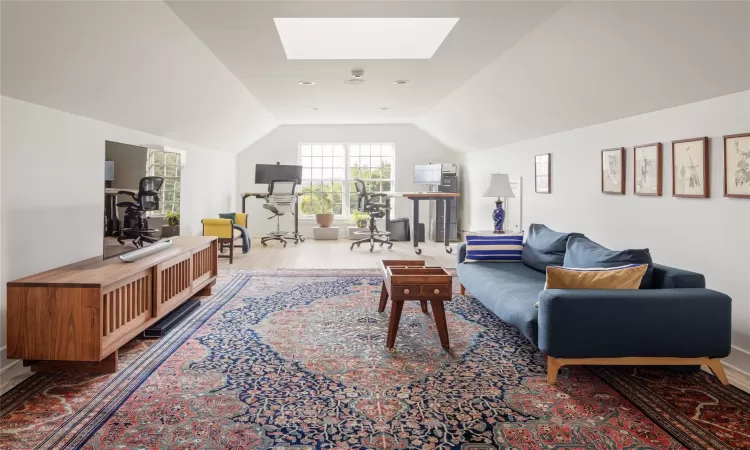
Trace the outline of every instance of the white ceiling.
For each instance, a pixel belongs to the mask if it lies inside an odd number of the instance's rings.
[[[750,89],[750,2],[586,2],[576,3],[521,1],[313,1],[221,1],[145,2],[2,2],[2,94],[39,104],[188,143],[218,149],[241,150],[278,124],[415,123],[453,148],[464,151],[487,148]],[[274,17],[457,17],[458,22],[430,60],[287,60],[274,23]],[[368,84],[354,86],[343,83],[354,67],[364,69]],[[400,78],[413,81],[405,86],[391,84]],[[314,86],[298,86],[300,80],[316,81]]]
[[[243,149],[275,127],[274,119],[257,100],[162,2],[84,2],[3,2],[1,24],[2,94],[15,98],[187,143],[220,150],[237,151]]]
[[[750,2],[588,2],[571,4],[562,9],[444,100],[417,124],[453,148],[464,151],[484,149],[685,104],[750,89]]]
[[[499,56],[561,7],[563,3],[442,1],[436,2],[222,2],[206,1],[173,2],[168,5],[206,45],[258,99],[281,124],[313,123],[411,123],[429,111],[434,105]],[[379,18],[392,17],[455,17],[461,18],[430,60],[288,60],[273,20],[282,17],[334,18],[339,17]],[[354,68],[364,69],[368,83],[354,86],[342,83]],[[392,80],[411,79],[408,85],[393,85]],[[298,86],[300,80],[314,81],[316,86]],[[379,111],[379,107],[390,107],[390,111]],[[322,111],[311,111],[310,107],[319,107]]]

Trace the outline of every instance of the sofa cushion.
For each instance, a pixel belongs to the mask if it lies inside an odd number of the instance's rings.
[[[644,264],[632,264],[613,268],[579,268],[551,267],[547,268],[545,289],[638,289],[648,266]]]
[[[519,329],[532,343],[536,344],[538,335],[537,316],[538,311],[535,307],[540,292],[544,287],[545,275],[520,263],[495,264],[491,263],[462,263],[457,265],[457,270],[460,281],[466,288],[469,293],[503,321]]]
[[[556,232],[541,224],[532,224],[529,228],[529,232],[521,254],[521,260],[525,265],[543,273],[549,265],[562,267],[566,250],[566,245],[570,236],[584,236],[579,233],[564,233]]]
[[[651,288],[653,275],[653,264],[650,253],[648,249],[631,249],[619,251],[611,250],[583,236],[575,236],[568,240],[564,260],[563,266],[571,268],[604,268],[617,267],[630,264],[646,264],[648,267],[644,275],[640,285],[641,289],[647,288]]]
[[[523,245],[523,234],[499,234],[497,235],[466,235],[466,252],[465,262],[520,262]]]

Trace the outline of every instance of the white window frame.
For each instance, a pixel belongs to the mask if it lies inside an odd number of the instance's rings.
[[[160,210],[147,213],[149,217],[157,218],[166,217],[168,211],[180,213],[181,207],[181,189],[180,190],[180,202],[172,202],[173,208],[167,208],[165,189],[167,185],[167,180],[178,181],[182,187],[182,175],[186,160],[186,153],[182,150],[163,147],[148,147],[147,158],[147,176],[157,176],[154,169],[153,156],[155,152],[161,152],[165,153],[164,174],[164,182],[159,192],[160,200]],[[166,153],[174,153],[179,155],[179,164],[166,164]],[[176,166],[178,169],[178,175],[174,177],[166,177],[166,166]],[[178,192],[175,188],[174,193]]]
[[[388,145],[393,149],[393,153],[391,157],[391,169],[390,178],[386,179],[363,179],[363,181],[389,181],[391,188],[389,192],[393,192],[395,188],[396,156],[396,146],[394,142],[300,142],[298,145],[298,153],[297,158],[298,164],[302,165],[302,146],[344,146],[344,178],[341,180],[337,179],[301,179],[302,185],[299,189],[301,191],[305,181],[342,181],[342,213],[334,216],[338,219],[349,219],[352,212],[349,205],[350,193],[350,186],[353,181],[350,177],[351,167],[350,162],[351,146],[371,145]],[[300,218],[309,219],[314,217],[313,215],[305,214],[300,210]],[[390,212],[393,213],[393,207]]]

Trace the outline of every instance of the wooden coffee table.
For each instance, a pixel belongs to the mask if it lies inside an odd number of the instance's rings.
[[[449,349],[449,338],[443,302],[452,300],[452,276],[440,267],[425,267],[424,261],[410,260],[383,260],[381,264],[384,278],[378,311],[383,312],[390,297],[392,304],[386,345],[387,349],[393,349],[405,300],[406,301],[419,301],[423,312],[427,312],[427,302],[430,302],[441,344],[444,349]]]

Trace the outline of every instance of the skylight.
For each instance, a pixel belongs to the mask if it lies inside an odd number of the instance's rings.
[[[288,59],[348,59],[352,60],[375,59],[430,59],[459,19],[455,18],[273,18]]]

